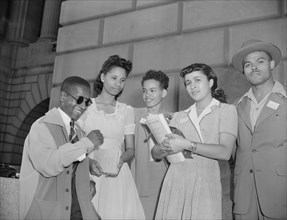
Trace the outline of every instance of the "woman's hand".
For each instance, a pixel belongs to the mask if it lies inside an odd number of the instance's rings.
[[[96,160],[89,158],[89,169],[91,174],[96,176],[98,177],[102,175],[103,173],[102,167],[100,165]]]
[[[118,166],[119,171],[120,170],[124,162],[121,158],[120,158]]]
[[[180,152],[189,147],[190,143],[189,140],[188,140],[181,136],[177,134],[168,134],[167,133],[166,138],[162,143],[164,147],[169,148],[172,150],[172,153],[176,153]]]
[[[108,173],[104,176],[109,177],[117,177],[120,171],[123,164],[124,163],[122,159],[120,158],[118,166],[118,171],[119,172],[115,173],[112,174]]]
[[[156,160],[161,160],[171,152],[172,152],[172,149],[170,147],[166,147],[161,144],[158,144],[154,145],[151,151],[152,157]]]

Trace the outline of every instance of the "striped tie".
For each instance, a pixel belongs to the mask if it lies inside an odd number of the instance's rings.
[[[78,138],[76,134],[74,124],[75,126],[75,121],[72,119],[70,123],[70,128],[69,141],[72,143],[76,143],[78,140]]]
[[[72,119],[70,123],[70,128],[69,141],[72,143],[77,143],[75,142],[79,141],[77,134],[76,135],[74,124],[75,126],[75,120]],[[78,165],[79,161],[75,161],[73,164],[73,172],[74,174],[76,170]]]
[[[79,162],[80,161],[75,161],[74,163],[73,161],[72,178],[71,186],[72,194],[72,199],[71,210],[71,214],[70,218],[73,219],[83,219],[80,207],[78,200],[76,189],[76,172]],[[75,143],[79,140],[76,134],[74,124],[75,126],[75,120],[72,119],[70,123],[70,129],[69,140],[71,143]]]

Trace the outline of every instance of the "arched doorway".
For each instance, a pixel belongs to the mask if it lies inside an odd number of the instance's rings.
[[[13,150],[12,155],[13,153],[12,158],[11,165],[21,165],[22,155],[23,150],[24,142],[30,130],[31,126],[36,120],[44,115],[49,110],[49,106],[50,98],[47,98],[33,108],[26,117],[22,123],[18,131],[15,141],[14,145],[16,150]]]

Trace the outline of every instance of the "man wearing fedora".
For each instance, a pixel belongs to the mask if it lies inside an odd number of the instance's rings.
[[[281,84],[277,81],[273,81],[272,71],[278,64],[282,57],[280,49],[273,44],[256,40],[250,40],[243,43],[242,47],[236,53],[233,57],[232,63],[235,68],[244,74],[247,80],[251,85],[250,90],[240,98],[237,104],[238,116],[238,134],[236,154],[236,161],[234,173],[234,182],[235,186],[234,197],[235,204],[234,209],[235,219],[286,219],[287,215],[286,192],[286,141],[286,92]]]

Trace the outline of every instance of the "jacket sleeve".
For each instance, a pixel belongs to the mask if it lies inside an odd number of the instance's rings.
[[[43,123],[36,121],[32,126],[29,134],[27,137],[26,143],[27,145],[29,158],[33,164],[34,168],[44,176],[47,177],[55,176],[62,172],[64,168],[70,166],[75,160],[82,155],[87,153],[93,149],[93,143],[86,137],[81,139],[77,142],[73,144],[68,142],[66,144],[66,139],[61,127],[54,127],[58,131],[54,133],[54,137],[47,126]]]

